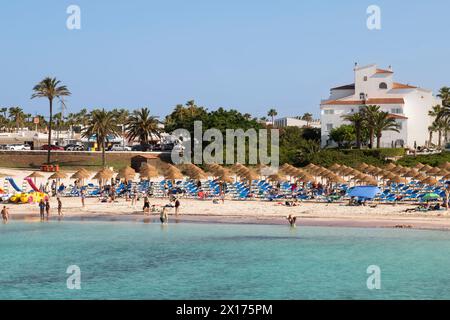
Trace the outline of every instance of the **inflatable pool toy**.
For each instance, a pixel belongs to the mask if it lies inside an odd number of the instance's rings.
[[[37,203],[43,200],[45,201],[49,199],[48,195],[42,192],[36,187],[31,178],[25,178],[25,182],[26,180],[30,185],[33,190],[33,191],[28,193],[24,192],[20,189],[12,178],[8,178],[8,180],[13,188],[19,193],[16,193],[16,194],[9,197],[9,202],[13,203],[22,204],[33,203]]]

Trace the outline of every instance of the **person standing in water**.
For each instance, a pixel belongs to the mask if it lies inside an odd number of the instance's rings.
[[[175,201],[174,205],[175,207],[175,214],[177,217],[179,213],[179,209],[181,204],[178,198],[176,198]]]
[[[46,207],[45,203],[43,199],[41,199],[40,203],[39,201],[40,217],[40,218],[42,222],[45,218],[45,211]]]
[[[150,204],[148,196],[145,196],[144,199],[144,203],[143,210],[144,214],[149,214],[150,210]]]
[[[160,214],[160,220],[162,224],[168,224],[168,219],[167,208],[165,207],[164,206]]]
[[[57,197],[57,204],[58,216],[62,216],[63,215],[62,212],[62,202],[60,198],[61,197]]]
[[[296,221],[297,217],[290,214],[287,218],[288,221],[291,227],[295,228],[296,226]]]
[[[48,199],[47,199],[45,203],[45,208],[47,221],[49,219],[50,213],[50,203]]]
[[[5,205],[1,211],[1,213],[2,219],[4,224],[7,224],[9,219],[9,212],[7,207]]]

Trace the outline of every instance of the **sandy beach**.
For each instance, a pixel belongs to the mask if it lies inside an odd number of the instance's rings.
[[[199,222],[230,223],[287,224],[285,217],[291,213],[298,217],[297,226],[363,227],[380,228],[402,228],[450,230],[450,212],[445,211],[421,213],[417,212],[405,213],[406,209],[414,208],[415,204],[379,204],[375,209],[368,206],[352,207],[346,206],[346,203],[331,203],[301,202],[297,207],[287,207],[281,202],[273,202],[257,200],[240,201],[227,199],[224,204],[215,204],[210,200],[181,199],[181,214],[176,218],[172,208],[169,213],[173,222]],[[98,198],[86,198],[86,208],[82,207],[80,198],[62,197],[64,218],[66,220],[147,221],[158,218],[159,214],[144,215],[142,211],[143,202],[142,198],[135,206],[121,197],[113,203],[101,203]],[[37,204],[7,204],[12,219],[26,219],[32,221],[39,218],[39,210]],[[0,169],[1,172],[12,175],[16,181],[21,182],[31,171],[8,169]],[[151,198],[150,203],[160,208],[169,203],[168,199],[158,198]],[[51,202],[52,209],[51,219],[57,219],[56,208],[56,199],[52,197]],[[42,173],[47,177],[38,180],[37,184],[45,182],[50,173]],[[66,186],[74,182],[67,179],[62,181]],[[65,172],[70,176],[71,172]]]

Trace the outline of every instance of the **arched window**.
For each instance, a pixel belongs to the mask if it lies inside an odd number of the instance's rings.
[[[387,89],[388,88],[386,83],[382,82],[381,84],[380,82],[379,88],[382,89]]]

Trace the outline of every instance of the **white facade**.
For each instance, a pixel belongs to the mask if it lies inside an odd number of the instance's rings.
[[[333,145],[329,138],[329,130],[349,123],[343,120],[342,116],[358,112],[362,106],[373,105],[380,106],[380,110],[387,112],[401,125],[400,132],[388,131],[382,132],[381,147],[402,146],[413,148],[415,146],[425,146],[429,137],[428,128],[433,120],[428,114],[432,107],[442,102],[433,95],[432,91],[405,84],[394,82],[394,74],[391,68],[387,70],[379,69],[375,64],[363,67],[356,67],[354,71],[355,83],[348,85],[332,88],[329,99],[321,101],[321,115],[322,147]]]
[[[285,118],[280,118],[275,120],[274,123],[275,123],[275,127],[279,128],[290,127],[298,127],[302,128],[308,126],[314,128],[321,128],[321,125],[319,120],[314,120],[310,122],[308,122],[304,120],[299,119],[290,117],[283,117]]]

